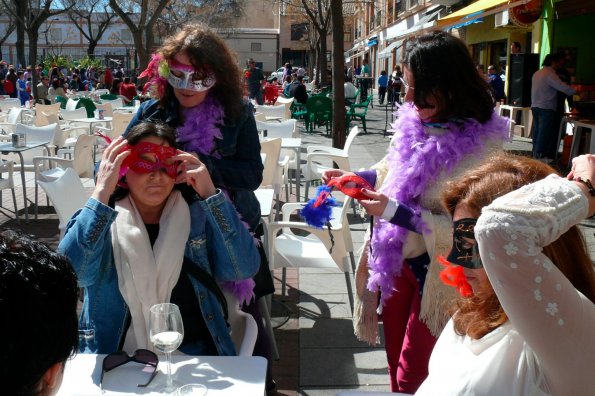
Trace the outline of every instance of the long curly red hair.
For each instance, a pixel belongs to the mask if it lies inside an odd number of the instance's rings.
[[[443,204],[452,216],[458,204],[465,204],[474,216],[479,217],[482,208],[488,205],[496,198],[521,187],[544,178],[556,171],[542,162],[526,157],[509,154],[499,154],[490,158],[482,165],[448,184],[443,192]],[[544,248],[544,254],[553,262],[578,290],[595,303],[595,273],[580,231],[575,225],[559,238]],[[461,335],[467,335],[474,339],[479,339],[507,321],[507,317],[489,283],[486,288],[487,292],[459,299],[454,304],[452,308],[455,333]]]

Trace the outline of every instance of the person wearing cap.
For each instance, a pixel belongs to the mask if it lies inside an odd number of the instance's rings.
[[[452,316],[438,339],[430,358],[428,377],[415,394],[419,396],[452,395],[488,396],[493,395],[558,395],[591,396],[595,388],[595,340],[592,336],[595,325],[595,272],[578,224],[595,213],[595,190],[590,180],[595,180],[595,155],[586,155],[574,158],[571,173],[565,178],[558,176],[553,168],[535,159],[507,154],[501,154],[490,158],[483,164],[449,183],[443,192],[443,203],[453,219],[453,245],[447,258],[441,260],[444,267],[441,276],[444,282],[458,290],[460,297],[452,303]]]

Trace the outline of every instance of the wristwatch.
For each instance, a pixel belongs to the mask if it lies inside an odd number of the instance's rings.
[[[581,177],[577,177],[573,180],[584,184],[588,189],[588,191],[591,196],[595,196],[595,189],[589,179],[582,179]]]

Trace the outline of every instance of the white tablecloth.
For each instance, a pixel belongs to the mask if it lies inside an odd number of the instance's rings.
[[[172,374],[175,381],[180,384],[197,383],[205,385],[208,389],[207,396],[222,395],[263,396],[265,391],[266,360],[261,357],[236,357],[214,356],[197,357],[187,356],[172,356]],[[165,383],[165,377],[166,367],[163,355],[159,355],[160,360],[159,367],[160,371],[147,388],[137,387],[137,383],[146,383],[150,375],[150,371],[143,372],[143,365],[131,362],[112,370],[104,375],[104,395],[132,395],[136,394],[151,395],[160,395],[167,394],[158,392],[158,386]],[[84,354],[79,354],[72,360],[67,362],[63,382],[57,396],[76,396],[101,395],[99,384],[101,373],[101,367],[104,355]]]

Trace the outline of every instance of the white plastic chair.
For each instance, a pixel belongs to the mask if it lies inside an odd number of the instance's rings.
[[[0,111],[4,112],[8,112],[11,108],[17,107],[20,108],[21,104],[20,99],[15,98],[12,98],[8,99],[0,100]]]
[[[272,222],[267,225],[267,229],[265,242],[271,271],[277,268],[283,268],[282,281],[282,295],[285,295],[286,283],[286,267],[337,268],[344,272],[351,310],[353,313],[353,296],[350,275],[350,261],[352,272],[356,266],[353,254],[353,244],[347,218],[347,211],[352,199],[347,197],[340,208],[333,208],[330,231],[327,227],[318,229],[303,222],[290,221],[290,217],[293,212],[302,208],[304,203],[288,203],[282,206],[282,221]],[[309,232],[307,236],[293,234],[292,229],[297,229]],[[332,243],[329,231],[332,236]]]
[[[102,100],[101,103],[110,103],[113,109],[119,108],[124,106],[124,103],[121,97],[116,99],[112,100]]]
[[[258,106],[257,111],[258,112],[264,114],[267,119],[276,119],[280,121],[285,119],[285,105],[272,106],[262,105],[263,106]]]
[[[280,95],[277,99],[276,104],[283,104],[285,107],[285,119],[291,119],[291,107],[295,99],[296,98],[286,98]]]
[[[94,165],[93,162],[93,150],[95,141],[95,137],[87,135],[80,135],[75,144],[72,153],[72,159],[68,159],[58,156],[44,156],[34,157],[33,161],[35,172],[35,218],[37,218],[38,208],[38,182],[49,182],[54,181],[62,177],[67,168],[71,168],[75,170],[76,174],[80,177],[93,178]],[[60,149],[57,154],[62,154]],[[52,168],[54,164],[58,166]]]
[[[305,193],[304,198],[308,201],[308,193],[310,184],[312,180],[320,179],[322,174],[325,170],[332,169],[332,163],[336,162],[340,170],[350,171],[349,152],[350,148],[356,137],[360,132],[358,127],[354,126],[351,130],[347,138],[343,149],[339,149],[327,146],[308,146],[307,153],[306,163],[303,168],[302,172],[305,182]],[[324,165],[314,161],[326,160]]]
[[[54,207],[59,219],[60,240],[63,238],[66,226],[68,222],[77,210],[84,206],[87,199],[88,195],[79,177],[73,168],[67,168],[62,176],[56,180],[48,182],[38,181],[39,186],[43,189]]]
[[[58,125],[54,123],[43,127],[38,127],[21,124],[16,124],[15,133],[21,133],[25,134],[27,143],[48,142],[47,146],[42,146],[26,150],[21,153],[23,159],[22,164],[19,156],[15,154],[9,154],[4,158],[14,161],[14,170],[34,171],[33,158],[36,156],[48,155],[48,149],[55,145],[58,136],[57,131],[59,131]]]
[[[1,194],[2,190],[10,189],[12,193],[13,202],[14,206],[14,212],[17,223],[20,223],[19,219],[16,198],[14,185],[13,172],[13,161],[5,161],[1,160],[0,163],[0,206],[3,202]],[[3,177],[2,173],[6,173],[6,177]]]
[[[104,116],[108,117],[112,117],[113,115],[113,108],[111,103],[104,102],[102,103],[95,103],[97,110],[101,110],[100,109],[104,111]]]
[[[79,103],[78,99],[74,100],[76,99],[69,98],[65,106],[65,110],[75,110],[77,109],[78,101]],[[86,115],[86,109],[85,111],[85,117]]]
[[[20,122],[21,120],[22,109],[20,107],[18,108],[15,107],[10,109],[6,114],[0,123],[0,129],[7,134],[14,132],[16,128],[16,124]]]
[[[253,316],[242,311],[236,298],[233,294],[226,291],[222,291],[227,301],[228,315],[228,321],[231,328],[231,337],[236,349],[238,356],[252,356],[258,333],[257,324]]]
[[[130,123],[135,114],[115,111],[113,114],[111,124],[111,128],[99,126],[95,126],[95,130],[100,132],[114,139],[122,135]]]
[[[287,166],[289,159],[287,156],[280,160],[281,146],[281,138],[277,138],[261,142],[261,154],[265,155],[263,175],[263,179],[259,188],[272,187],[275,194],[277,214],[279,213],[280,203],[280,194],[282,186],[285,181],[285,174],[287,170]],[[288,201],[288,192],[286,187],[286,201]]]
[[[49,105],[40,104],[36,104],[35,109],[35,116],[33,119],[33,124],[38,127],[44,126],[54,122],[49,120],[48,116],[55,114],[57,119],[60,112],[60,102],[55,104]]]
[[[264,122],[256,119],[256,125],[258,130],[267,130],[267,138],[290,138],[295,137],[296,131],[297,120],[293,119],[289,119],[281,122]]]
[[[259,121],[266,122],[266,116],[262,113],[257,112],[253,114],[256,121]]]

